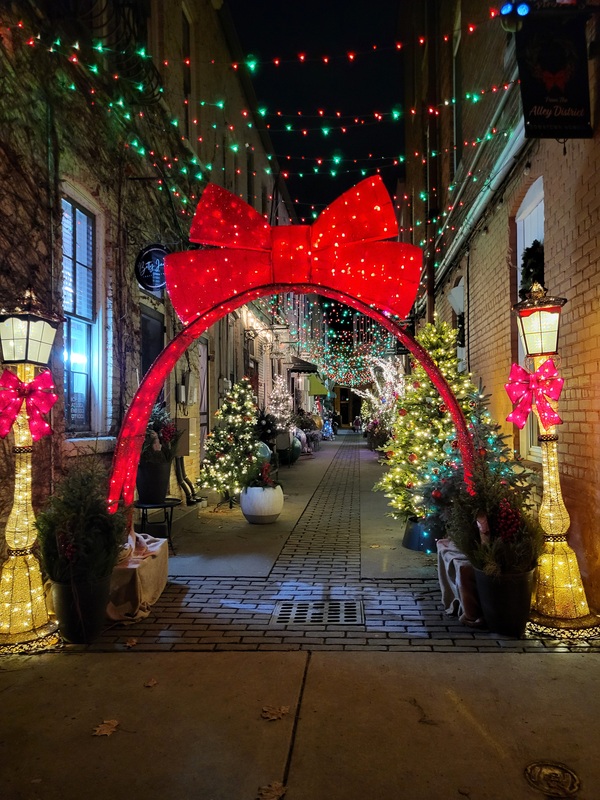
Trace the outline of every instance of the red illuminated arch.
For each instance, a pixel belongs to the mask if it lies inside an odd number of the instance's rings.
[[[422,365],[447,406],[455,424],[466,477],[469,484],[474,462],[473,447],[461,409],[446,381],[427,352],[404,330],[400,320],[406,317],[414,301],[421,270],[422,254],[417,246],[384,240],[398,234],[393,206],[379,176],[365,180],[339,198],[321,214],[314,226],[286,226],[271,228],[257,212],[233,194],[213,185],[207,186],[198,205],[191,231],[191,240],[215,247],[172,254],[165,259],[167,286],[172,303],[186,327],[169,343],[145,376],[127,412],[117,441],[109,492],[110,507],[115,509],[121,496],[127,505],[133,502],[137,466],[151,410],[165,379],[180,357],[202,333],[224,315],[257,298],[282,292],[313,293],[335,299],[369,316],[397,337]]]

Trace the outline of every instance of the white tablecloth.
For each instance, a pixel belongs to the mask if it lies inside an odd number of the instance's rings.
[[[484,623],[476,588],[473,566],[464,555],[449,539],[441,539],[437,541],[438,575],[444,609],[448,615],[457,615],[462,623],[474,627],[483,627]]]
[[[113,570],[109,603],[107,609],[107,616],[112,620],[133,622],[147,617],[153,604],[157,601],[166,586],[168,575],[168,543],[166,539],[158,539],[148,535],[131,531],[128,546],[124,552],[124,556]]]

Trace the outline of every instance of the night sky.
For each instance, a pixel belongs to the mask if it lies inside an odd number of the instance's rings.
[[[258,61],[252,80],[260,107],[269,110],[265,118],[282,172],[290,172],[286,182],[300,219],[307,221],[344,191],[380,168],[388,189],[393,195],[403,167],[392,162],[404,153],[403,120],[393,121],[392,111],[402,109],[402,54],[396,48],[400,0],[373,0],[369,2],[341,2],[329,0],[280,3],[269,0],[227,0],[245,54]],[[384,115],[381,122],[376,121],[375,112]],[[273,59],[281,59],[280,67],[273,64]],[[307,55],[303,63],[298,56],[302,53]],[[347,53],[356,53],[352,61]],[[365,122],[356,125],[355,118]],[[279,110],[286,116],[276,116]],[[330,129],[326,136],[322,128]]]

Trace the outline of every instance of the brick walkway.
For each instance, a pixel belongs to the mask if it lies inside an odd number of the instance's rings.
[[[579,652],[600,651],[600,640],[562,640],[531,637],[515,640],[468,628],[443,613],[437,580],[365,580],[360,578],[359,445],[355,437],[347,437],[296,525],[267,579],[173,577],[148,618],[131,626],[116,626],[108,630],[89,650],[100,651],[124,650],[131,639],[136,639],[135,651],[184,651],[367,650],[415,652]]]

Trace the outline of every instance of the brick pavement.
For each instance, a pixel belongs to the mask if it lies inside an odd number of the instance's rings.
[[[539,652],[600,652],[600,640],[565,640],[536,637],[528,634],[520,641],[468,628],[443,613],[439,588],[436,579],[384,580],[361,580],[360,567],[359,448],[358,437],[347,436],[341,444],[331,464],[280,553],[268,578],[171,577],[166,589],[148,618],[128,627],[117,625],[107,630],[89,650],[97,651],[126,650],[131,639],[136,639],[135,651],[221,651],[330,650],[457,653]],[[342,608],[342,618],[332,621],[326,617],[319,622],[277,621],[282,602],[287,611],[308,613],[308,619]],[[352,613],[364,613],[364,620],[355,622]],[[350,622],[344,611],[349,603]]]

